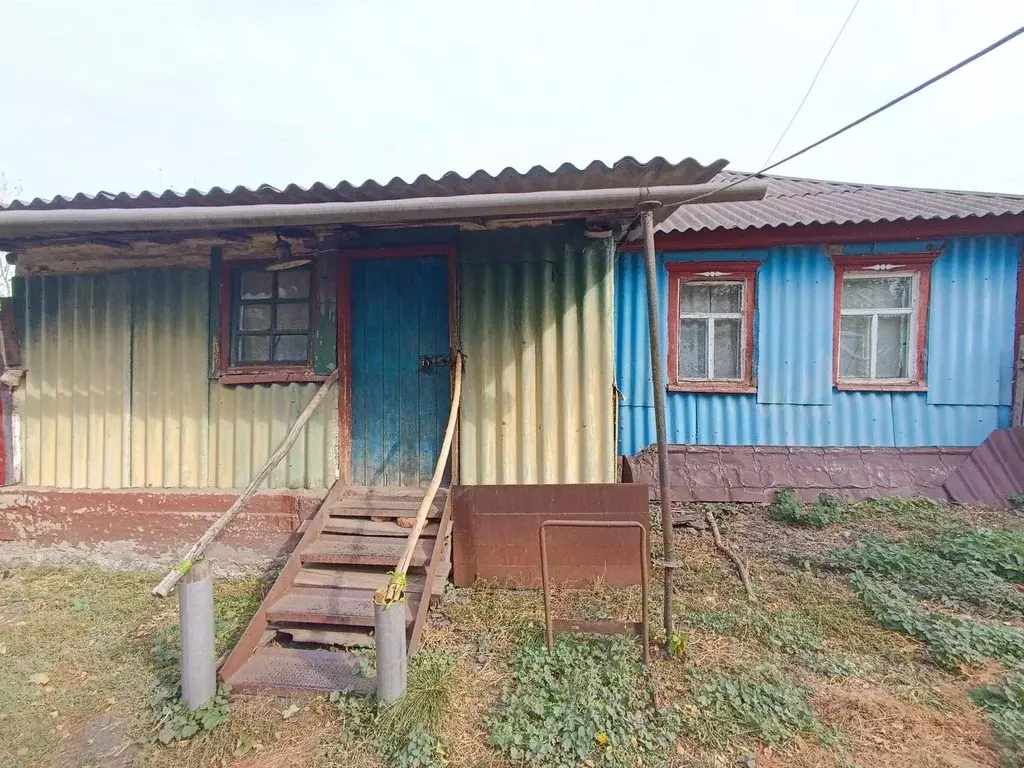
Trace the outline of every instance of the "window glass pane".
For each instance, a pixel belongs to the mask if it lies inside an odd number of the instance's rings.
[[[305,298],[309,296],[310,274],[309,269],[293,269],[277,272],[278,278],[277,294],[279,298]]]
[[[277,308],[276,329],[283,331],[300,331],[307,330],[309,326],[309,304],[304,303],[297,303],[279,304]]]
[[[271,298],[273,277],[271,273],[253,270],[253,271],[243,271],[240,276],[240,295],[243,300],[263,299],[267,299]]]
[[[268,362],[270,359],[270,336],[258,335],[260,336],[244,336],[238,337],[238,361],[247,363],[262,362]]]
[[[727,319],[717,318],[714,324],[714,379],[737,379],[741,378],[740,352],[741,348],[741,322],[737,319]]]
[[[275,345],[274,358],[274,362],[300,362],[304,363],[308,361],[308,336],[304,335],[287,335],[275,337],[276,341]]]
[[[705,314],[709,312],[711,302],[710,298],[711,286],[707,285],[700,285],[682,282],[680,286],[680,311],[685,314],[692,313],[698,313]]]
[[[701,319],[681,319],[679,330],[679,343],[678,378],[683,379],[704,379],[708,378],[707,363],[707,320]]]
[[[246,331],[252,331],[266,330],[270,329],[271,311],[270,305],[260,304],[258,305],[242,305],[240,309],[239,330]]]
[[[710,286],[710,306],[712,312],[731,313],[737,313],[741,311],[742,299],[742,283],[728,283],[726,284],[718,284]]]
[[[843,316],[841,320],[840,351],[840,358],[839,375],[841,379],[868,379],[870,374],[870,365],[871,345],[870,334],[871,320],[870,316]]]
[[[909,275],[902,277],[854,278],[843,279],[842,309],[911,308],[913,280]]]
[[[891,316],[879,315],[877,329],[876,378],[885,379],[908,378],[909,374],[907,368],[907,347],[909,339],[910,318],[906,315],[899,315]]]

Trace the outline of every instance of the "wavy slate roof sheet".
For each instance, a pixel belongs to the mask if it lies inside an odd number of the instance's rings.
[[[13,201],[7,210],[37,210],[127,208],[151,208],[301,203],[375,201],[427,197],[443,197],[476,194],[615,188],[705,183],[726,165],[726,160],[717,160],[706,166],[689,157],[675,164],[659,156],[643,163],[628,155],[609,166],[601,161],[594,161],[582,169],[566,162],[552,172],[538,164],[525,173],[509,167],[494,175],[480,169],[466,178],[451,170],[437,179],[422,174],[410,183],[397,177],[383,185],[371,179],[357,185],[344,180],[332,187],[319,182],[307,188],[292,184],[280,190],[265,183],[254,189],[242,186],[229,190],[217,186],[203,193],[195,189],[179,192],[168,190],[158,194],[148,191],[137,194],[101,192],[91,195],[80,193],[71,197],[57,196],[50,200],[35,198],[29,202]]]
[[[959,219],[976,217],[1024,214],[1024,196],[855,184],[776,176],[764,176],[769,184],[765,198],[760,201],[683,205],[665,219],[657,230],[661,232],[692,232],[712,230],[742,230],[795,225],[876,223],[895,221]],[[714,179],[725,184],[747,176],[740,172],[723,171]]]

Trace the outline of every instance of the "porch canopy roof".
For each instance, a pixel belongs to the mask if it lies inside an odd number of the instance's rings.
[[[61,196],[48,200],[16,201],[0,211],[0,248],[22,257],[81,257],[97,266],[104,256],[123,265],[131,256],[153,256],[160,252],[181,263],[208,253],[212,244],[228,247],[236,256],[266,251],[279,236],[312,250],[357,238],[359,229],[419,226],[453,226],[467,231],[513,226],[537,226],[568,219],[585,219],[599,228],[624,230],[644,203],[658,201],[657,220],[667,217],[680,205],[697,199],[701,204],[762,198],[767,185],[755,179],[734,186],[713,180],[728,162],[720,159],[705,166],[690,157],[675,164],[659,157],[643,164],[628,156],[608,166],[598,160],[581,169],[567,162],[552,172],[538,165],[523,174],[508,167],[495,176],[481,170],[465,178],[452,171],[436,180],[422,175],[410,183],[397,178],[383,185],[373,181],[327,185],[247,188],[175,191]]]

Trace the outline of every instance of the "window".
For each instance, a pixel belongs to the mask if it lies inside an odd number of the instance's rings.
[[[220,356],[220,378],[223,383],[257,383],[263,381],[317,380],[313,370],[313,358],[316,290],[312,265],[276,271],[265,270],[265,264],[251,263],[242,265],[226,263],[222,270]]]
[[[839,389],[923,389],[925,379],[925,340],[931,263],[938,254],[929,252],[925,254],[889,254],[882,257],[836,257],[836,298],[834,339],[835,381]]]
[[[670,388],[680,391],[752,392],[757,390],[753,377],[753,334],[757,262],[723,262],[719,263],[669,263],[668,268],[670,280],[669,369]]]

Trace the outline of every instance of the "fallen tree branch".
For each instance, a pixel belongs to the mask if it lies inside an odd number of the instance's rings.
[[[754,601],[755,597],[746,567],[737,554],[725,544],[721,536],[715,517],[711,511],[707,509],[705,517],[711,528],[716,547],[730,558],[736,566],[741,580],[746,590],[749,600]]]

